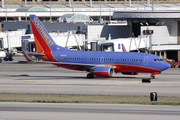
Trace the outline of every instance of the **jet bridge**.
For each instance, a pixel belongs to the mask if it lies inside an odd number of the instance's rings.
[[[140,36],[136,38],[123,38],[115,39],[107,40],[99,42],[99,44],[98,44],[100,48],[101,51],[109,51],[122,52],[122,49],[121,44],[124,44],[125,48],[126,48],[127,52],[134,51],[141,51],[145,52],[148,51],[148,50],[151,46],[151,37],[149,36]]]

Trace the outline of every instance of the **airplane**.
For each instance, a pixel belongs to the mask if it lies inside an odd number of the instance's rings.
[[[151,73],[151,78],[155,78],[155,76],[153,75],[159,74],[163,71],[169,68],[170,68],[170,64],[165,61],[160,57],[152,54],[145,53],[129,52],[125,52],[126,51],[123,47],[124,51],[124,52],[115,52],[93,51],[73,51],[69,49],[63,47],[56,44],[48,33],[47,31],[36,15],[29,15],[32,29],[34,36],[36,48],[36,55],[40,55],[38,56],[44,61],[38,61],[41,63],[48,63],[61,67],[74,70],[88,71],[87,78],[93,78],[96,76],[107,77],[111,77],[116,73],[121,73],[127,75],[136,75],[139,73]],[[26,53],[24,52],[25,57],[26,56],[27,60],[31,61]]]

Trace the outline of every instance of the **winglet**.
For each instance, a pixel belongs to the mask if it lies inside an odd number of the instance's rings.
[[[127,52],[126,48],[125,48],[124,44],[120,44],[122,45],[122,50],[123,52]]]
[[[23,53],[25,58],[26,58],[27,61],[32,62],[32,60],[28,54],[22,49],[22,53]]]

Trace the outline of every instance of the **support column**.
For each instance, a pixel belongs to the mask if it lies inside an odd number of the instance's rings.
[[[129,6],[131,6],[131,0],[129,0]]]
[[[157,55],[157,52],[155,50],[155,55]]]
[[[165,50],[164,52],[164,60],[168,59],[167,58],[167,54]]]
[[[177,24],[178,28],[177,27],[178,30],[178,34],[177,43],[180,44],[180,21],[177,22],[178,26]]]
[[[178,58],[178,61],[180,61],[180,51],[178,51],[178,56],[177,54]]]
[[[161,51],[160,50],[159,55],[161,58],[162,56]]]

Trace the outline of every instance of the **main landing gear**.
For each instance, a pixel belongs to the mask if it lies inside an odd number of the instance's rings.
[[[88,73],[87,76],[87,78],[94,78],[94,74],[92,73]]]

